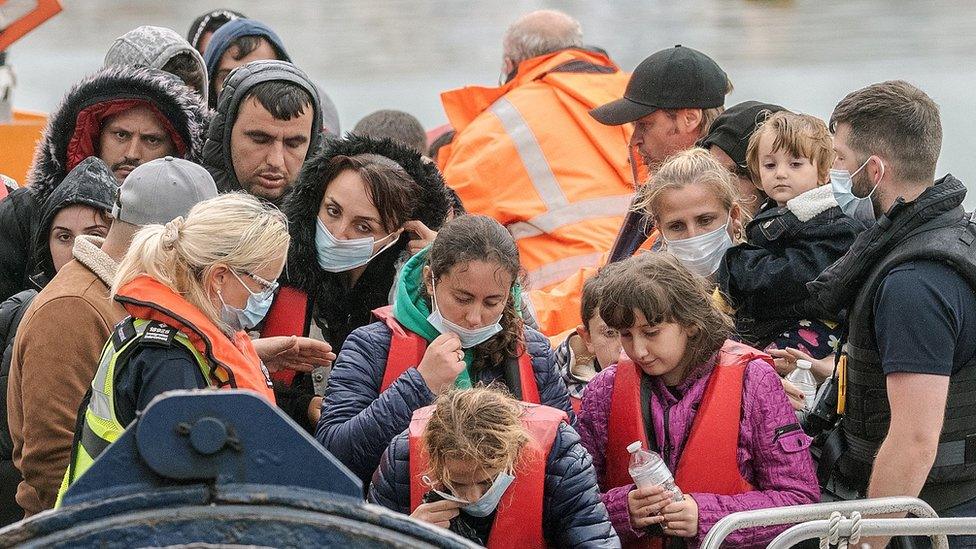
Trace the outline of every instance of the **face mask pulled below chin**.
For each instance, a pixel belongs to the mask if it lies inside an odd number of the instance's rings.
[[[852,174],[846,170],[830,169],[830,181],[833,195],[843,213],[869,226],[873,225],[877,221],[871,197],[877,188],[877,183],[866,197],[858,197],[853,194],[853,177],[867,165],[869,158]],[[882,163],[882,178],[884,173],[884,167]]]
[[[475,502],[468,502],[451,494],[435,490],[433,491],[446,500],[464,504],[459,508],[470,516],[481,518],[490,515],[497,507],[501,498],[510,486],[516,480],[514,476],[504,472],[499,474],[493,482],[491,487]],[[430,485],[430,479],[424,476],[424,480]]]
[[[465,328],[454,323],[442,316],[437,305],[435,296],[436,290],[436,283],[432,282],[432,293],[433,311],[427,318],[428,322],[441,334],[455,333],[459,338],[463,349],[470,349],[486,341],[503,330],[500,323],[501,317],[494,323],[481,328],[471,329]]]
[[[694,237],[678,240],[665,239],[667,250],[678,258],[682,265],[694,273],[704,277],[708,277],[717,271],[726,251],[733,245],[728,229],[731,220],[731,216],[725,225],[716,230]]]
[[[320,267],[324,270],[335,273],[344,272],[363,266],[397,242],[395,238],[375,253],[372,252],[377,241],[373,237],[369,237],[356,239],[340,240],[335,237],[318,217],[316,217],[316,232],[315,239],[317,260]],[[379,241],[393,237],[396,233],[391,233]]]

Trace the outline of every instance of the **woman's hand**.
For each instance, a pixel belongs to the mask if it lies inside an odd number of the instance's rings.
[[[664,520],[660,513],[671,501],[673,494],[659,485],[631,490],[628,494],[628,507],[632,529],[639,530],[660,523]]]
[[[275,372],[285,369],[289,369],[301,372],[309,372],[316,367],[329,365],[337,358],[329,343],[306,337],[288,336],[276,336],[256,339],[252,341],[256,352],[270,372]]]
[[[458,516],[459,512],[460,503],[447,500],[441,500],[436,502],[420,504],[411,514],[410,517],[447,529],[450,525],[450,521],[454,518]]]
[[[822,382],[832,375],[834,364],[833,355],[829,355],[822,359],[816,359],[804,352],[794,348],[788,348],[784,349],[770,349],[768,352],[774,359],[775,370],[782,376],[787,375],[795,369],[797,360],[806,360],[812,363],[811,371],[818,382]]]
[[[408,242],[407,249],[410,254],[414,255],[433,242],[437,235],[437,232],[430,229],[422,222],[418,220],[409,220],[404,225],[404,230],[411,233],[414,237]]]
[[[803,392],[788,380],[784,378],[780,378],[782,385],[791,405],[795,411],[801,411],[806,409],[806,405],[805,396]]]
[[[456,334],[450,333],[438,336],[428,347],[417,369],[432,392],[438,394],[451,387],[460,373],[465,369],[464,356],[460,340]]]
[[[688,538],[696,536],[698,531],[698,523],[699,515],[697,502],[689,495],[685,494],[682,501],[674,502],[663,509],[662,514],[664,521],[662,527],[665,534],[670,536]]]

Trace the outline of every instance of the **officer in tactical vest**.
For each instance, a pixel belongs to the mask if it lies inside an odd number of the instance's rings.
[[[837,159],[830,177],[839,202],[875,215],[876,223],[859,237],[848,253],[807,287],[828,311],[847,310],[847,329],[835,375],[839,396],[837,408],[843,415],[840,426],[827,437],[819,465],[824,492],[845,499],[892,496],[918,496],[930,503],[941,516],[976,516],[976,219],[961,207],[966,191],[964,184],[950,174],[933,182],[942,139],[939,108],[927,94],[905,81],[887,81],[852,92],[837,105],[830,119]],[[969,548],[972,538],[952,539],[952,546]],[[895,540],[905,547],[914,547],[909,540]],[[874,540],[873,547],[884,547],[883,540]]]

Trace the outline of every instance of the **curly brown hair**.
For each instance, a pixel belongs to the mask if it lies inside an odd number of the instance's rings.
[[[465,215],[454,219],[443,226],[432,244],[427,257],[427,264],[435,281],[455,267],[473,261],[483,261],[497,264],[512,277],[512,288],[521,283],[523,276],[520,264],[518,249],[510,233],[496,221],[486,216]],[[500,322],[502,331],[474,348],[473,370],[478,371],[492,365],[501,365],[510,357],[518,357],[524,352],[524,324],[516,306],[514,297],[510,296],[506,302]],[[427,286],[428,300],[431,287]]]
[[[522,450],[531,438],[521,422],[523,410],[521,404],[501,389],[490,387],[476,387],[469,389],[453,389],[439,396],[423,437],[423,443],[429,457],[429,466],[426,474],[439,481],[452,490],[450,474],[445,466],[446,460],[470,460],[476,462],[488,473],[501,472],[511,473],[515,470]]]
[[[683,359],[689,364],[700,364],[708,359],[719,350],[732,333],[733,323],[731,318],[717,308],[712,297],[709,284],[705,279],[690,272],[672,254],[665,252],[654,252],[637,255],[622,262],[607,275],[601,294],[600,314],[607,326],[617,330],[627,330],[635,325],[635,310],[640,311],[652,326],[664,322],[675,323],[692,330],[693,335],[689,338]]]

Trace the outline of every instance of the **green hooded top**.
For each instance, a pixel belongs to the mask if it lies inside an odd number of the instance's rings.
[[[425,265],[430,246],[428,246],[409,259],[401,270],[397,278],[395,296],[393,307],[393,314],[397,321],[406,328],[422,337],[429,343],[441,335],[427,320],[432,311],[422,287],[423,269]],[[456,388],[472,388],[470,370],[473,358],[473,349],[465,349],[464,354],[465,370],[460,373],[455,382]],[[516,310],[521,310],[518,306],[521,300],[521,291],[517,284],[511,292],[515,301]]]

